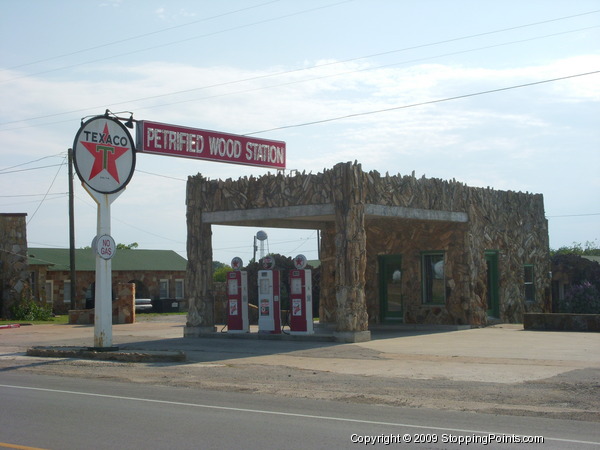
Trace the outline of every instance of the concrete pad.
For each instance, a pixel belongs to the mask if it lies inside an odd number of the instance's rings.
[[[158,351],[180,351],[187,355],[187,367],[200,367],[204,364],[283,366],[295,369],[382,377],[431,380],[430,379],[503,383],[517,383],[548,378],[571,371],[585,368],[600,369],[600,333],[526,331],[522,325],[498,325],[485,328],[436,331],[436,329],[388,329],[371,331],[372,340],[365,342],[341,343],[291,339],[281,340],[250,339],[240,340],[237,334],[235,340],[198,337],[183,338],[186,316],[177,316],[166,321],[151,321],[113,326],[113,343],[121,349],[139,353]],[[0,353],[7,355],[36,346],[48,345],[74,347],[84,347],[93,345],[94,326],[60,325],[36,325],[34,326],[0,330]]]
[[[25,355],[30,356],[61,358],[74,358],[113,361],[132,362],[141,362],[145,363],[154,362],[179,362],[186,361],[186,356],[184,352],[178,351],[155,351],[147,350],[143,351],[123,350],[116,348],[112,348],[108,350],[99,350],[91,348],[73,347],[50,347],[36,346],[28,349]]]

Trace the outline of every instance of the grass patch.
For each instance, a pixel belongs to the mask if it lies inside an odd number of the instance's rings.
[[[136,312],[136,317],[147,317],[152,318],[152,317],[173,316],[180,316],[187,315],[187,312],[179,312],[159,313],[154,313],[150,312],[150,313],[145,312],[141,313],[140,312]]]
[[[21,324],[31,324],[35,325],[54,324],[67,324],[69,319],[68,315],[59,315],[50,318],[50,320],[41,321],[41,320],[28,321],[18,320],[0,320],[0,325]]]
[[[41,325],[56,324],[54,325],[68,324],[69,320],[68,314],[63,315],[58,315],[50,318],[50,320],[45,321],[37,320],[33,321],[19,320],[16,319],[12,320],[6,320],[0,319],[0,325],[21,324]],[[138,313],[135,315],[149,318],[156,317],[167,316],[186,315],[188,312],[174,312],[170,313]]]

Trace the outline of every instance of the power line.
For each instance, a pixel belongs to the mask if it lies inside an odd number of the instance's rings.
[[[61,166],[65,165],[64,161],[63,163],[51,165],[35,167],[35,168],[24,169],[9,171],[4,171],[0,173],[0,175],[22,172],[47,168]]]
[[[268,89],[330,78],[406,64],[419,62],[494,48],[509,45],[517,44],[591,29],[600,27],[600,25],[588,27],[524,39],[470,49],[419,58],[364,68],[316,77],[282,83],[261,87],[191,99],[145,107],[138,108],[138,110],[145,110],[208,99],[259,91]],[[385,54],[403,51],[413,49],[408,48],[389,52],[370,55],[339,61],[320,64],[305,68],[300,68],[251,77],[194,88],[129,100],[115,104],[117,105],[148,100],[175,95],[184,94],[196,91],[237,84],[284,75],[317,69],[328,66],[338,65]],[[35,117],[34,119],[46,118],[50,116]],[[7,124],[12,122],[6,122],[2,124]]]
[[[212,36],[246,28],[256,25],[259,25],[298,15],[323,9],[352,1],[353,0],[344,0],[339,2],[323,6],[303,10],[268,19],[264,19],[253,23],[242,25],[209,33],[158,45],[122,53],[84,62],[47,70],[11,78],[0,81],[2,83],[38,75],[50,73],[66,69],[77,67],[88,64],[100,62],[123,56],[127,56],[138,53],[174,45],[198,39]]]
[[[0,195],[0,198],[8,198],[27,197],[36,197],[40,196],[49,195],[60,196],[68,194],[68,192],[62,192],[62,193],[42,194],[30,194],[10,195]]]
[[[352,114],[308,122],[286,126],[282,126],[245,134],[247,136],[285,129],[307,126],[336,121],[351,118],[380,113],[439,103],[482,95],[537,85],[578,77],[600,73],[600,70],[590,72],[572,75],[534,82],[494,89],[439,99],[406,105]]]
[[[142,170],[136,169],[136,172],[147,174],[164,178],[187,182],[187,179],[178,178],[155,173]]]
[[[576,15],[528,24],[440,41],[378,53],[356,57],[340,61],[318,64],[310,67],[306,67],[277,72],[204,86],[123,101],[112,104],[115,106],[187,93],[246,82],[317,69],[328,66],[338,65],[365,59],[453,42],[512,30],[546,23],[598,12],[599,10]],[[405,64],[440,58],[509,45],[518,44],[535,40],[588,30],[600,26],[591,26],[582,28],[497,44],[421,58],[387,64],[312,78],[288,82],[262,87],[192,99],[139,108],[137,110],[145,110],[185,103],[262,90],[345,75]],[[69,114],[85,112],[97,108],[103,108],[107,105],[96,105],[96,106],[46,115],[0,123],[0,125],[5,125],[33,120],[37,120]],[[49,125],[57,123],[63,123],[63,121],[49,123],[43,125]],[[29,128],[27,127],[12,128],[14,129]],[[10,129],[0,130],[5,131]]]
[[[35,216],[39,209],[46,199],[47,196],[52,188],[53,185],[59,173],[62,166],[66,164],[66,161],[67,157],[65,156],[63,163],[64,164],[61,164],[54,177],[46,193],[46,194],[40,202],[38,206],[29,219],[25,225],[29,225],[31,221]]]
[[[587,214],[574,214],[562,215],[546,216],[546,218],[556,218],[575,217],[593,216],[597,216],[600,215],[600,213],[589,213]]]
[[[516,44],[549,37],[600,27],[599,25],[582,29],[574,30],[521,40],[498,44],[482,47],[415,59],[348,71],[300,80],[283,82],[278,84],[213,95],[203,97],[172,102],[138,108],[138,110],[147,110],[210,99],[253,92],[303,83],[337,77],[357,73],[364,72],[406,64],[425,61],[443,57],[452,56],[508,45]],[[162,97],[227,85],[236,84],[239,82],[249,81],[272,76],[268,74],[267,75],[255,77],[243,80],[223,83],[166,94],[153,96],[115,104],[117,105],[134,101],[139,101]],[[277,73],[272,75],[273,76],[290,73],[303,70],[310,70],[324,66],[322,65],[317,65],[310,68]],[[329,63],[324,65],[339,64],[337,63]]]
[[[182,28],[211,20],[246,11],[270,4],[279,2],[281,0],[272,0],[252,6],[251,6],[211,16],[190,22],[153,31],[106,43],[82,49],[59,55],[54,56],[39,60],[14,66],[8,68],[8,70],[12,70],[27,66],[75,55],[127,42],[145,37],[162,33],[176,29]]]
[[[103,61],[109,59],[155,49],[180,43],[253,26],[286,18],[305,13],[340,5],[340,4],[347,3],[352,0],[346,0],[319,7],[303,10],[288,14],[210,33],[133,51],[77,64],[58,68],[1,81],[0,82],[4,82],[75,67],[86,64]],[[600,10],[594,10],[586,12],[525,24],[454,38],[444,40],[405,48],[383,52],[363,57],[354,58],[345,62],[363,59],[369,57],[381,56],[398,52],[417,49],[442,44],[509,31],[560,21],[593,14],[600,12]],[[33,62],[11,67],[10,69],[14,69],[34,64],[90,51],[160,33],[233,14],[280,1],[278,0],[268,2],[195,21],[143,34],[69,53]]]
[[[57,154],[43,157],[35,160],[30,161],[13,166],[8,167],[3,169],[0,169],[0,173],[1,172],[25,165],[41,161],[42,160],[54,157],[58,157],[58,156],[62,157],[64,156],[64,152],[62,152]]]
[[[20,201],[17,203],[3,203],[2,205],[3,207],[12,206],[17,206],[22,207],[27,204],[36,203],[40,202],[38,201],[40,200],[32,200],[28,201]],[[44,200],[47,202],[49,201],[60,200],[64,199],[68,194],[59,195],[53,194],[49,194],[49,196]]]

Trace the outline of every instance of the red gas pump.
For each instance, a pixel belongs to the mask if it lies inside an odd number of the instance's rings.
[[[274,269],[275,262],[273,258],[268,256],[262,259],[263,270],[258,271],[258,302],[259,316],[258,321],[259,333],[281,334],[280,299],[280,272]]]
[[[290,270],[290,334],[314,334],[313,324],[312,301],[312,278],[310,269],[305,269],[307,262],[305,255],[298,255],[294,260],[295,270]]]
[[[232,261],[232,265],[233,271],[228,273],[227,278],[227,294],[228,298],[227,313],[227,323],[228,333],[245,333],[249,332],[248,306],[248,295],[247,272],[241,270],[243,265],[242,261],[239,257],[235,257]]]

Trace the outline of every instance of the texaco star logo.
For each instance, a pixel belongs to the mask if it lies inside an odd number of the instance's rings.
[[[82,141],[81,144],[91,153],[94,158],[94,162],[89,177],[90,181],[104,170],[118,182],[119,182],[119,176],[115,161],[131,148],[112,145],[111,135],[109,133],[108,124],[105,124],[103,132],[98,137],[99,142],[86,142]],[[85,137],[89,139],[89,135]]]
[[[118,120],[103,116],[99,116],[91,119],[82,125],[76,136],[73,149],[75,168],[80,179],[91,188],[101,193],[111,193],[116,192],[124,188],[131,178],[135,164],[135,153],[133,141],[128,131]]]
[[[231,265],[234,271],[238,271],[242,269],[243,265],[242,259],[238,257],[234,257],[232,260]]]
[[[297,269],[303,269],[305,268],[307,264],[307,260],[305,256],[301,254],[298,254],[294,260],[294,264]]]

